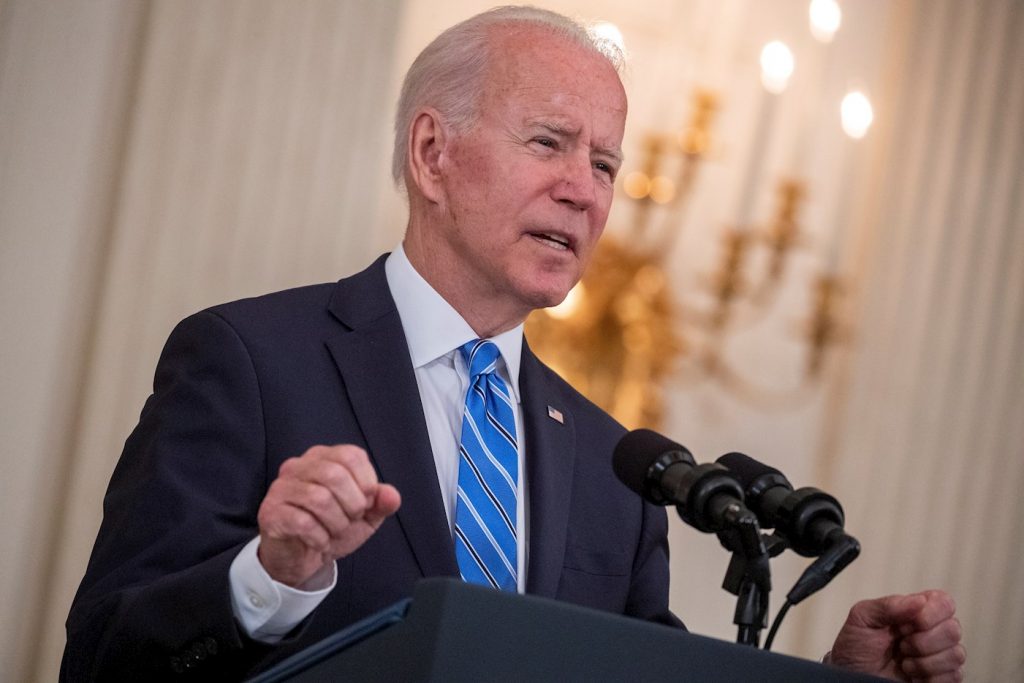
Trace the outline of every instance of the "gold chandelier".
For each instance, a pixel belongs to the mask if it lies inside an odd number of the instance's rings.
[[[722,230],[720,258],[716,270],[701,283],[713,304],[702,309],[687,305],[674,296],[665,262],[680,234],[680,226],[701,165],[712,147],[712,126],[719,98],[707,89],[693,92],[690,118],[678,135],[651,134],[645,140],[641,169],[627,175],[622,184],[633,214],[622,239],[609,234],[602,238],[584,278],[559,307],[536,312],[527,320],[527,334],[537,354],[584,394],[628,427],[658,426],[664,415],[664,388],[667,381],[691,382],[711,380],[719,383],[738,398],[762,407],[782,407],[804,401],[821,373],[826,350],[843,336],[836,314],[842,285],[834,274],[821,275],[814,284],[814,306],[804,327],[807,355],[805,374],[789,389],[758,387],[730,366],[725,353],[727,338],[750,318],[771,314],[776,292],[786,275],[787,258],[801,242],[799,212],[806,195],[804,184],[791,178],[779,182],[774,215],[762,225],[739,225]],[[751,251],[760,248],[768,253],[763,272],[751,273]]]

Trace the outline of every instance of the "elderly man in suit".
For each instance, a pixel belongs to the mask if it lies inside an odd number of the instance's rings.
[[[105,519],[71,614],[62,679],[241,678],[409,594],[415,581],[425,576],[448,575],[669,624],[680,624],[668,609],[666,517],[614,480],[609,456],[623,429],[542,364],[523,341],[522,323],[531,310],[559,303],[581,276],[606,222],[618,173],[627,105],[614,56],[577,24],[557,14],[531,8],[501,8],[472,18],[444,32],[420,54],[406,77],[396,118],[395,177],[408,191],[409,219],[403,245],[352,278],[214,307],[184,320],[172,333],[157,367],[154,388],[113,476],[104,505]],[[897,677],[956,681],[963,658],[952,602],[935,591],[858,603],[829,655],[837,665]]]

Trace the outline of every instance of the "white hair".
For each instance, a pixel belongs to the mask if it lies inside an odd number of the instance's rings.
[[[490,53],[490,32],[493,26],[513,24],[531,24],[549,29],[553,36],[566,39],[607,59],[618,73],[624,60],[621,50],[612,41],[598,36],[573,19],[551,11],[529,6],[504,6],[494,8],[463,21],[442,32],[419,55],[406,73],[396,111],[392,174],[396,185],[402,186],[408,158],[407,138],[414,114],[420,107],[431,106],[438,110],[445,121],[457,133],[466,132],[477,119],[479,97],[484,92],[483,82]]]

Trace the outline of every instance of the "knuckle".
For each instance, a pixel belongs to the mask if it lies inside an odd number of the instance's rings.
[[[939,599],[940,605],[946,613],[951,615],[955,613],[956,609],[956,605],[952,596],[945,592],[939,592]]]
[[[308,463],[317,462],[325,459],[329,459],[332,448],[321,444],[316,444],[308,448],[299,456],[292,459],[304,463]]]
[[[305,538],[312,538],[317,526],[318,526],[313,517],[307,513],[300,513],[292,516],[290,527],[293,533],[298,536]]]
[[[338,456],[341,461],[348,466],[359,466],[366,462],[366,453],[362,448],[352,445],[343,445],[338,447]]]
[[[283,461],[278,470],[279,477],[287,477],[291,475],[298,464],[298,458],[289,458]]]
[[[320,474],[321,479],[326,486],[336,490],[346,485],[352,478],[351,474],[347,468],[335,462],[326,463]]]
[[[329,490],[323,486],[315,484],[309,484],[308,489],[308,496],[311,503],[318,508],[324,509],[329,507],[333,497]]]
[[[853,620],[859,618],[861,614],[868,609],[869,601],[867,600],[860,600],[852,605],[848,613],[848,619]]]
[[[257,511],[257,521],[260,526],[270,525],[279,520],[282,514],[282,505],[278,502],[280,497],[277,491],[272,488],[264,498]]]
[[[952,619],[948,621],[947,630],[949,635],[954,641],[959,642],[962,637],[962,627],[958,619]]]
[[[956,614],[957,606],[954,599],[951,597],[947,597],[946,606],[946,610],[947,618],[952,619],[956,619]]]
[[[257,521],[259,529],[269,529],[273,523],[273,513],[265,501],[260,507],[257,514]]]

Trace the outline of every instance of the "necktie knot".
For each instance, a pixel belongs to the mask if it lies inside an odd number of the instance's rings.
[[[498,347],[492,341],[476,339],[466,343],[459,348],[460,352],[468,367],[471,380],[475,380],[478,376],[495,372],[497,359],[500,354]]]

